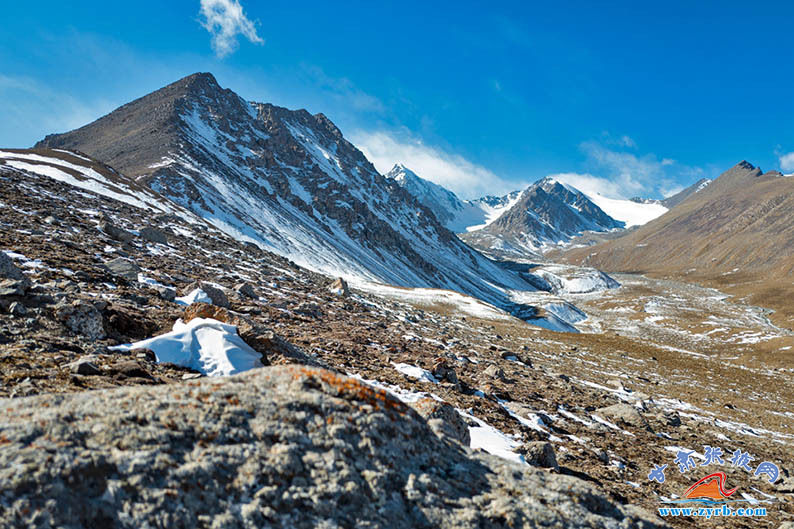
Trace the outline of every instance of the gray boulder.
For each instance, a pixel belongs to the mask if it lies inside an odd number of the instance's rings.
[[[635,407],[625,403],[619,403],[614,405],[597,409],[595,413],[611,420],[615,421],[619,424],[622,423],[636,427],[650,430],[647,420],[640,413]]]
[[[146,227],[140,230],[140,234],[141,238],[150,242],[158,243],[163,244],[167,244],[168,240],[167,236],[164,232],[152,227]]]
[[[644,511],[612,502],[604,493],[578,478],[553,474],[473,451],[437,437],[415,411],[387,394],[353,379],[305,366],[267,367],[227,379],[202,379],[171,385],[0,400],[2,441],[0,453],[0,527],[311,527],[425,527],[458,528],[500,527],[645,528],[667,527]]]
[[[105,338],[106,334],[104,327],[102,315],[94,305],[88,302],[81,300],[76,300],[71,303],[63,302],[55,307],[55,318],[71,330],[76,333],[84,336],[90,340],[99,340]]]
[[[121,277],[130,282],[136,282],[138,279],[138,273],[141,272],[141,268],[131,260],[119,257],[107,262],[105,266],[115,276]]]
[[[109,221],[102,221],[99,226],[100,231],[101,231],[113,239],[122,242],[129,242],[133,240],[134,236],[132,233],[116,226]]]

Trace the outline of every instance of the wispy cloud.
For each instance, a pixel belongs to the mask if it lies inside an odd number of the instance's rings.
[[[105,100],[97,100],[87,103],[62,90],[53,88],[48,85],[24,76],[12,76],[0,74],[0,112],[4,117],[5,123],[0,135],[0,145],[12,147],[27,147],[47,133],[68,131],[89,123],[113,108],[113,104]]]
[[[329,75],[320,67],[313,65],[301,64],[302,72],[308,82],[325,95],[336,100],[355,110],[360,111],[381,113],[385,111],[385,105],[376,97],[360,89],[349,79],[345,77],[333,77]]]
[[[619,184],[606,178],[600,177],[587,173],[580,173],[568,172],[566,173],[559,173],[548,175],[558,181],[572,186],[586,194],[593,195],[601,195],[609,197],[619,197],[623,195],[622,190]]]
[[[596,177],[589,174],[582,175],[582,185],[588,185],[591,191],[615,198],[629,198],[635,196],[669,195],[680,189],[679,178],[695,180],[703,175],[702,169],[681,164],[670,158],[660,158],[654,153],[640,154],[636,152],[637,144],[628,136],[613,137],[608,135],[601,141],[589,141],[581,143],[580,148],[585,155],[587,165],[593,172],[603,175]],[[576,187],[573,182],[567,182]]]
[[[218,57],[224,57],[235,51],[238,46],[238,35],[241,35],[254,44],[263,44],[264,40],[258,36],[255,23],[248,19],[245,14],[239,0],[200,0],[200,15],[203,19],[200,24],[212,35],[212,47]]]
[[[420,176],[445,187],[464,199],[476,198],[486,195],[503,194],[519,187],[519,184],[504,181],[491,171],[466,159],[461,155],[445,151],[440,148],[427,145],[417,138],[406,132],[396,134],[384,131],[369,132],[365,131],[357,131],[351,135],[352,141],[367,157],[382,174],[388,172],[395,163],[401,162]]]
[[[779,153],[778,155],[780,167],[781,170],[787,172],[794,172],[794,152],[787,153]]]

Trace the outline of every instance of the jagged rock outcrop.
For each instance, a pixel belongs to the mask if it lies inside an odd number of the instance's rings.
[[[414,411],[386,393],[349,378],[304,366],[263,368],[244,375],[218,380],[193,381],[170,387],[144,387],[66,395],[51,395],[3,401],[0,423],[0,527],[332,527],[539,527],[646,528],[663,527],[642,510],[615,504],[592,485],[575,478],[551,474],[481,454],[437,437]]]

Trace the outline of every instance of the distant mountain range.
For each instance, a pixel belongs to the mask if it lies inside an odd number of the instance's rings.
[[[501,197],[490,196],[474,200],[461,200],[452,191],[421,177],[402,164],[397,164],[385,176],[393,180],[430,210],[442,224],[456,233],[470,245],[490,255],[501,258],[536,257],[553,248],[565,247],[576,237],[588,232],[604,232],[643,224],[665,213],[669,209],[662,201],[612,199],[597,195],[587,195],[569,185],[563,184],[551,178],[541,179],[525,189],[515,191]],[[696,185],[674,196],[684,199],[686,193],[695,192]]]
[[[475,200],[461,200],[451,191],[419,176],[399,162],[385,176],[391,179],[413,196],[422,204],[432,211],[438,220],[450,230],[457,233],[474,230],[484,227],[495,220],[517,202],[522,192],[518,190],[503,196],[488,196]]]
[[[575,236],[588,231],[608,231],[624,227],[624,223],[616,220],[605,213],[585,195],[574,188],[566,186],[551,178],[544,178],[523,191],[518,201],[499,217],[484,228],[461,235],[469,244],[488,252],[503,255],[528,256],[539,255],[549,248],[566,244]]]

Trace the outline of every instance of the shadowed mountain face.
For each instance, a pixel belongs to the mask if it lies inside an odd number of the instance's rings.
[[[239,239],[251,241],[317,271],[403,285],[451,288],[494,302],[502,301],[493,284],[519,288],[529,288],[517,275],[506,272],[462,243],[412,196],[390,180],[381,176],[359,150],[345,139],[337,127],[321,113],[313,115],[304,110],[293,111],[268,104],[247,102],[230,90],[221,88],[210,73],[190,76],[125,105],[106,116],[75,131],[46,137],[37,147],[63,148],[83,151],[166,196]]]
[[[518,201],[507,211],[485,228],[465,235],[464,239],[474,246],[484,250],[517,255],[536,255],[548,248],[567,243],[575,236],[587,231],[601,232],[623,227],[623,223],[610,217],[582,193],[550,178],[546,178],[537,182],[525,190]]]

